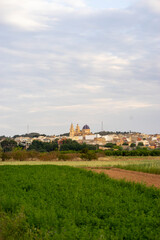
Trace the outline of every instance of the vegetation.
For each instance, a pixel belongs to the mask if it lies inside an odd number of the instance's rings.
[[[121,181],[112,180],[103,174],[97,174],[83,170],[69,167],[47,166],[0,166],[0,173],[0,238],[8,240],[11,239],[28,240],[53,239],[66,240],[85,239],[89,240],[106,239],[133,239],[155,239],[160,240],[160,206],[159,202],[160,198],[160,191],[153,188],[148,188],[143,185]]]
[[[118,151],[110,150],[106,150],[105,152],[106,156],[160,156],[160,149],[156,149],[152,150],[145,148],[141,148],[139,147],[133,150],[116,150]]]
[[[156,156],[153,157],[149,156],[146,157],[142,156],[138,157],[132,156],[125,156],[127,157],[119,156],[114,156],[106,157],[102,160],[96,160],[92,161],[84,159],[83,161],[79,159],[75,158],[71,160],[61,161],[57,161],[57,158],[54,158],[54,156],[55,152],[52,152],[48,153],[38,153],[42,156],[41,159],[32,159],[21,161],[16,160],[12,161],[6,161],[0,162],[0,166],[7,165],[56,165],[63,166],[84,167],[111,167],[119,165],[123,166],[128,165],[133,165],[145,164],[149,164],[153,165],[158,168],[160,168],[160,158]]]
[[[90,151],[86,149],[83,149],[87,151],[82,151],[81,158],[81,159],[88,160],[90,161],[94,159],[94,160],[98,159],[98,157],[96,153],[94,152],[96,151]]]
[[[29,145],[28,151],[33,150],[37,151],[38,152],[50,152],[58,149],[58,141],[56,140],[50,143],[42,142],[43,141],[34,140],[30,146]]]
[[[139,142],[138,145],[139,146],[144,146],[143,142]]]
[[[129,134],[134,133],[135,134],[139,133],[140,134],[139,132],[134,132],[128,131],[130,132],[125,131],[121,132],[122,131],[102,131],[94,133],[96,134],[100,134],[102,136],[116,134],[116,135],[119,134]]]
[[[45,134],[41,134],[34,132],[30,133],[28,133],[20,135],[14,135],[13,138],[20,137],[30,137],[30,138],[42,136],[47,136]]]
[[[112,143],[107,143],[106,142],[105,147],[109,148],[113,148],[117,145]]]
[[[1,142],[2,151],[4,151],[0,153],[0,156],[3,161],[10,159],[12,159],[24,161],[30,158],[35,158],[45,160],[51,160],[55,159],[64,160],[68,160],[76,158],[79,158],[87,160],[94,160],[99,157],[112,156],[160,156],[160,149],[155,149],[153,150],[139,146],[133,149],[128,147],[125,151],[123,148],[112,143],[108,143],[104,146],[110,149],[104,151],[99,149],[98,150],[96,145],[89,145],[85,143],[81,144],[76,141],[70,139],[56,140],[49,143],[36,140],[34,140],[27,150],[23,149],[25,147],[17,146],[16,142],[12,139],[6,139]]]
[[[135,143],[131,143],[130,147],[133,147],[131,148],[136,147],[136,144]]]
[[[48,152],[56,150],[59,148],[60,151],[69,151],[71,150],[76,151],[80,151],[86,148],[89,150],[95,150],[96,148],[96,146],[92,145],[87,145],[86,143],[80,144],[76,141],[69,139],[65,139],[61,140],[56,140],[50,143],[47,143],[36,140],[35,139],[29,147],[28,150],[35,150],[39,152]]]
[[[95,160],[99,158],[100,157],[125,157],[125,159],[128,157],[138,157],[160,156],[160,150],[152,150],[140,149],[128,151],[129,150],[108,150],[104,151],[100,150],[94,151],[96,150],[88,150],[88,148],[85,148],[80,151],[69,150],[67,151],[55,151],[45,152],[40,150],[42,149],[38,149],[41,151],[29,150],[29,151],[22,149],[16,148],[12,151],[8,152],[4,152],[0,151],[0,157],[2,161],[11,160],[17,161],[38,160],[44,161],[65,160],[72,160],[76,159],[89,160]],[[51,147],[53,146],[52,144]]]
[[[160,174],[160,164],[151,163],[143,164],[139,163],[141,164],[134,164],[124,165],[126,166],[118,165],[114,167],[116,167],[128,170],[130,170],[142,172],[157,174]]]
[[[12,151],[16,146],[17,148],[17,143],[13,140],[8,138],[9,139],[6,139],[1,142],[1,146],[4,152],[7,152]]]

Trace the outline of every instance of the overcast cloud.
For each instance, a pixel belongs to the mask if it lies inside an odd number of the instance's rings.
[[[0,135],[10,135],[26,133],[28,124],[31,131],[49,134],[56,134],[68,132],[72,121],[75,125],[79,123],[81,128],[84,124],[88,124],[93,132],[101,130],[101,124],[103,120],[104,130],[116,131],[137,131],[149,133],[160,133],[160,23],[160,0],[154,0],[127,1],[69,0],[0,0],[0,87],[1,91],[0,104]]]

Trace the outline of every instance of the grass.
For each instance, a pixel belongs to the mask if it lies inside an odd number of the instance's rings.
[[[155,164],[158,166],[160,166],[160,157],[153,157],[149,156],[145,157],[141,156],[142,157],[124,157],[120,156],[122,157],[105,157],[99,158],[99,160],[86,161],[82,160],[74,161],[38,161],[40,160],[32,161],[8,161],[0,162],[0,166],[3,165],[46,165],[72,166],[75,167],[103,167],[121,165],[121,166],[130,165],[137,164],[135,165],[144,164]]]
[[[133,164],[127,165],[121,166],[123,165],[118,165],[115,167],[127,170],[131,170],[136,171],[149,173],[156,174],[160,174],[160,162],[152,162],[154,163],[138,164]]]
[[[34,239],[38,240],[42,239],[71,240],[81,239],[85,240],[114,239],[114,240],[125,239],[160,239],[160,191],[154,188],[148,188],[143,185],[121,181],[112,180],[103,174],[97,174],[81,169],[63,166],[40,165],[42,166],[0,166],[0,230],[1,238],[8,240],[19,239],[30,240]]]

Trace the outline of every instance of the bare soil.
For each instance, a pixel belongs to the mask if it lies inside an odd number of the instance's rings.
[[[87,169],[98,173],[102,173],[106,174],[110,177],[116,179],[124,179],[128,181],[132,181],[145,184],[148,186],[154,186],[158,188],[160,188],[160,175],[147,173],[140,172],[127,170],[116,168],[110,168],[106,169],[102,168],[87,168]]]

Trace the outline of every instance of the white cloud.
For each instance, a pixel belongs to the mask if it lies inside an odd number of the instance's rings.
[[[88,103],[81,104],[61,105],[46,106],[44,105],[40,107],[31,107],[29,111],[31,113],[44,112],[42,113],[53,111],[67,111],[76,112],[88,110],[91,111],[96,111],[97,113],[106,111],[107,109],[108,113],[110,112],[116,112],[117,110],[121,111],[133,109],[148,108],[153,107],[153,104],[148,103],[144,102],[141,102],[133,100],[126,101],[124,100],[117,100],[110,98],[101,98],[97,99],[93,99]]]
[[[59,17],[63,13],[69,13],[74,11],[77,9],[86,7],[85,2],[82,0],[78,0],[74,1],[70,0],[57,0],[59,1],[54,0],[50,1],[46,0],[20,0],[22,1],[16,0],[6,0],[0,2],[0,21],[11,25],[16,26],[25,30],[37,30],[44,29],[48,28],[48,22],[52,20],[52,22],[54,21],[55,22],[59,21]]]
[[[74,86],[76,87],[74,88],[76,88],[83,91],[84,90],[85,90],[89,93],[90,91],[90,93],[94,93],[99,92],[102,88],[103,87],[99,85],[95,85],[83,84],[78,84]]]
[[[17,97],[20,99],[40,99],[41,97],[41,99],[45,97],[46,96],[34,94],[21,94]]]
[[[142,102],[134,100],[116,100],[109,98],[110,99],[106,98],[101,98],[103,99],[99,98],[101,99],[94,99],[93,102],[95,102],[97,106],[97,108],[104,108],[102,109],[108,108],[116,111],[118,109],[120,110],[133,109],[146,108],[151,107],[154,105],[149,103],[143,102]]]
[[[6,106],[0,105],[0,111],[4,111],[2,112],[6,111],[5,112],[15,111],[11,108]]]
[[[156,13],[160,13],[160,1],[158,0],[141,0],[143,1],[139,1],[141,2],[139,3],[141,7],[146,7]]]

